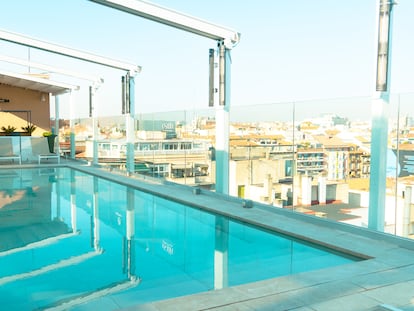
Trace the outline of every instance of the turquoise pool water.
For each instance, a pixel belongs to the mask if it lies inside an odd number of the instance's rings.
[[[230,286],[352,262],[355,258],[346,257],[281,236],[255,228],[173,202],[68,168],[43,169],[0,170],[0,301],[2,310],[64,309],[83,310],[113,309]]]

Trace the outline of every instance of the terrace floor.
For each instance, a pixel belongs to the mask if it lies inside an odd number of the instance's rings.
[[[252,208],[243,208],[240,199],[232,198],[202,190],[199,194],[194,193],[193,188],[169,183],[161,185],[151,181],[132,178],[97,167],[81,165],[76,161],[63,160],[60,165],[65,165],[164,197],[259,226],[353,255],[356,255],[367,259],[344,265],[251,283],[243,285],[145,304],[123,309],[117,301],[108,297],[101,298],[94,305],[94,311],[98,307],[102,310],[142,310],[146,311],[199,310],[326,310],[414,310],[414,241],[333,221],[260,204],[254,204]],[[90,310],[81,305],[73,310]]]

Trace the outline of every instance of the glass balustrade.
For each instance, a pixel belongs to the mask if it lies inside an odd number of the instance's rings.
[[[372,97],[357,97],[241,106],[232,107],[230,113],[229,168],[229,195],[243,198],[294,211],[365,227],[368,223],[370,172]],[[72,120],[73,129],[60,128],[61,150],[70,150],[72,132],[75,154],[68,155],[80,160],[93,162],[95,156],[99,164],[112,170],[126,171],[127,143],[132,140],[134,152],[134,176],[138,178],[148,178],[184,184],[215,191],[216,173],[215,147],[217,134],[215,121],[216,112],[214,108],[202,110],[191,110],[138,114],[133,117],[134,129],[133,139],[127,137],[127,118],[123,115]],[[411,180],[414,173],[414,113],[413,109],[414,93],[393,94],[388,105],[388,152],[384,155],[387,159],[387,184],[385,214],[385,232],[410,237],[414,232],[414,210],[411,197]]]

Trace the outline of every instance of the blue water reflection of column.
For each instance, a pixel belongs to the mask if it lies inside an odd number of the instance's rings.
[[[74,234],[77,230],[77,218],[76,199],[76,181],[75,172],[74,170],[70,170],[70,182],[71,180],[70,187],[70,197],[71,217],[71,223],[72,231]]]
[[[124,240],[124,246],[123,267],[124,273],[127,273],[128,279],[132,280],[136,278],[135,271],[135,241],[134,243],[135,235],[135,193],[133,189],[127,189],[127,195],[126,224],[126,232]]]
[[[56,205],[57,215],[57,219],[62,220],[63,220],[62,216],[61,215],[61,199],[60,184],[58,179],[56,175],[55,176],[56,172],[57,171],[53,170],[54,172],[55,173],[50,176],[49,177],[49,181],[53,184],[55,185],[56,193]]]
[[[44,173],[48,175],[48,179],[50,186],[51,191],[50,196],[50,203],[55,202],[55,215],[54,219],[60,221],[62,220],[61,212],[60,195],[60,191],[55,174],[55,169],[49,169],[54,173]],[[42,171],[40,168],[38,172],[40,176],[41,174],[42,176]],[[45,172],[48,172],[47,168]]]
[[[214,264],[214,289],[220,289],[224,288],[228,286],[228,259],[229,229],[229,221],[227,218],[220,216],[216,216],[215,223],[215,241]]]
[[[385,211],[386,183],[386,175],[388,131],[388,110],[390,95],[391,62],[392,16],[394,2],[387,0],[379,0],[378,37],[377,71],[376,80],[376,90],[379,94],[379,98],[374,98],[373,103],[373,111],[371,135],[371,154],[370,177],[369,209],[368,222],[368,227],[380,231],[384,231]]]
[[[92,203],[91,230],[91,247],[92,247],[97,251],[101,250],[100,249],[100,245],[99,214],[99,189],[98,184],[99,180],[98,177],[94,176],[93,179],[93,199]]]

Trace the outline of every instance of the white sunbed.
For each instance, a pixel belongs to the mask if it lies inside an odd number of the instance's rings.
[[[19,154],[14,153],[13,150],[12,138],[8,137],[1,137],[0,140],[0,160],[18,160],[20,165],[21,163],[21,155]]]
[[[49,145],[47,139],[44,137],[32,137],[31,140],[32,147],[32,151],[33,155],[37,156],[38,160],[38,164],[40,165],[42,159],[57,159],[58,163],[60,163],[60,156],[58,153],[50,152],[49,149]]]

